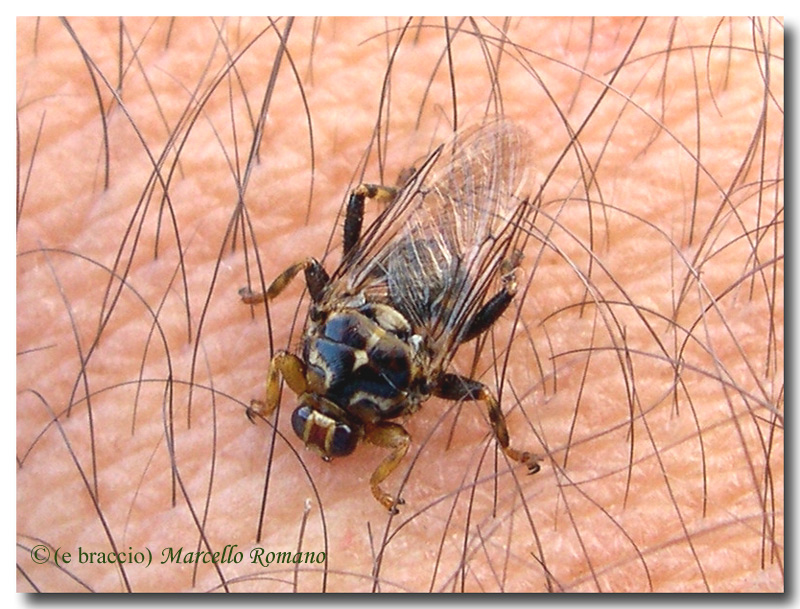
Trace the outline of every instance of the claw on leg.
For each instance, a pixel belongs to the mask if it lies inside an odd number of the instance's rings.
[[[260,416],[266,410],[266,406],[265,402],[260,400],[252,399],[249,406],[246,411],[246,415],[249,421],[254,424],[256,423],[255,418],[256,416]]]

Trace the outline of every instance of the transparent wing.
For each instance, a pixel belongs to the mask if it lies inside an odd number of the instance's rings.
[[[527,133],[514,124],[500,120],[461,133],[451,142],[436,149],[377,219],[364,230],[359,241],[334,274],[330,284],[334,297],[363,294],[369,299],[390,303],[407,318],[417,332],[427,337],[442,366],[463,336],[469,322],[484,302],[502,263],[516,246],[520,226],[532,206],[523,195],[528,158]]]

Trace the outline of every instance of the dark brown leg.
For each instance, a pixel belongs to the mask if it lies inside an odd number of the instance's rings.
[[[515,252],[510,259],[504,262],[500,269],[504,272],[502,279],[503,286],[501,291],[484,304],[482,308],[476,313],[468,324],[468,328],[461,342],[466,342],[476,337],[487,330],[496,322],[509,306],[517,291],[517,285],[514,270],[518,266],[521,256],[520,252]]]
[[[350,252],[360,238],[363,220],[365,197],[379,202],[390,203],[398,193],[395,188],[372,184],[361,184],[352,191],[348,204],[344,225],[343,252],[345,256]]]

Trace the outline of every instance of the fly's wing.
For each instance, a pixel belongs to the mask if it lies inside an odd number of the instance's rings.
[[[434,365],[444,367],[467,330],[469,322],[482,305],[495,282],[501,262],[509,256],[518,236],[518,228],[532,207],[522,193],[528,160],[526,132],[509,122],[497,121],[459,134],[451,143],[434,151],[386,209],[363,233],[359,241],[334,274],[330,284],[335,296],[364,294],[367,298],[390,303],[405,316],[418,333],[426,337],[434,353]]]

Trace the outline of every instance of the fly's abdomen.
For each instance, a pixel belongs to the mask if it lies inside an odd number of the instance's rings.
[[[364,422],[373,423],[402,414],[406,407],[408,392],[412,382],[412,349],[406,342],[365,315],[354,310],[348,310],[333,313],[314,330],[306,345],[306,362],[324,381],[320,393],[351,415]]]

